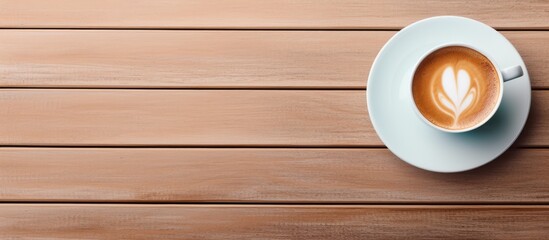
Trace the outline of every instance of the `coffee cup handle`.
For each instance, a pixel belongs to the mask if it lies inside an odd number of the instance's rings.
[[[517,78],[523,76],[523,71],[521,66],[519,65],[511,67],[505,69],[501,71],[502,77],[504,82],[506,82]]]

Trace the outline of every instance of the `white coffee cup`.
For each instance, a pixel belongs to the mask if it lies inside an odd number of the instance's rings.
[[[446,43],[435,47],[423,54],[414,66],[413,69],[413,73],[409,81],[410,85],[409,86],[412,105],[414,110],[419,117],[421,119],[427,124],[438,130],[450,133],[461,133],[473,130],[483,125],[491,119],[499,107],[503,96],[504,82],[506,82],[523,76],[523,70],[520,65],[509,67],[502,70],[489,54],[475,47],[461,43]],[[419,66],[423,62],[427,56],[440,49],[453,46],[462,47],[471,49],[485,56],[493,65],[497,73],[500,87],[497,101],[491,112],[481,121],[471,127],[460,129],[449,129],[438,126],[429,121],[420,111],[413,97],[413,93],[412,89],[414,77]]]

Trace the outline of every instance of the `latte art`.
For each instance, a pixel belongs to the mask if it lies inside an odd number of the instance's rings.
[[[456,125],[461,114],[462,113],[473,104],[476,97],[477,97],[475,84],[471,85],[471,79],[469,74],[466,70],[460,69],[455,74],[453,67],[449,66],[444,71],[441,79],[442,85],[442,89],[436,89],[432,91],[433,100],[436,104],[440,111],[446,113],[453,118],[454,122],[453,125]]]
[[[500,92],[500,82],[498,73],[490,61],[483,55],[472,49],[456,46],[439,49],[427,56],[419,65],[414,74],[412,85],[412,93],[414,101],[419,111],[428,121],[442,128],[453,130],[465,129],[476,125],[484,120],[490,114],[497,104]]]

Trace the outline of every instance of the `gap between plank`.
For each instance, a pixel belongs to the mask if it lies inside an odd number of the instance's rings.
[[[275,149],[386,149],[386,147],[382,145],[362,146],[327,146],[305,145],[232,145],[66,145],[68,146],[60,145],[21,145],[16,144],[12,145],[0,145],[0,148],[68,148],[72,149],[77,148],[91,148],[106,149],[110,148],[117,149],[134,149],[138,148],[149,149],[171,149],[175,148],[186,149],[190,148],[205,149]]]
[[[64,90],[68,89],[81,90],[160,90],[158,91],[167,90],[248,90],[252,91],[257,90],[285,91],[289,91],[293,90],[300,91],[309,91],[307,90],[316,91],[364,91],[368,89],[365,87],[349,87],[345,86],[339,87],[295,87],[291,86],[283,87],[256,86],[246,87],[177,87],[153,87],[155,86],[147,87],[115,87],[111,86],[105,87],[96,87],[74,86],[59,86],[53,87],[49,86],[45,87],[35,86],[30,87],[20,86],[0,86],[0,90],[3,89],[28,90]],[[531,87],[531,90],[549,90],[549,86],[541,86],[539,87]]]
[[[108,148],[117,149],[387,149],[386,145],[356,146],[328,146],[306,145],[30,145],[15,144],[11,145],[0,145],[0,148],[65,148],[69,149],[82,148],[91,149],[95,148],[100,149],[110,149]],[[541,145],[537,146],[519,146],[510,148],[507,150],[516,149],[545,149],[549,148],[549,145]]]
[[[86,205],[119,205],[123,204],[128,205],[175,205],[190,206],[194,205],[203,206],[213,206],[217,205],[222,206],[303,206],[377,206],[375,207],[384,206],[419,206],[417,207],[426,206],[498,206],[502,207],[509,206],[549,206],[549,202],[485,202],[481,201],[477,202],[407,202],[309,202],[289,201],[285,202],[269,201],[257,201],[253,202],[239,201],[226,202],[218,201],[134,201],[107,201],[103,200],[99,201],[58,201],[52,200],[50,201],[0,201],[0,205],[15,204],[27,205],[36,204],[59,205],[65,204]]]
[[[359,90],[363,91],[367,89],[364,87],[345,87],[347,86],[339,87],[295,87],[291,86],[285,87],[254,86],[246,87],[153,87],[155,86],[147,87],[139,87],[141,86],[133,87],[112,87],[114,86],[102,87],[70,86],[59,86],[53,87],[49,86],[45,87],[35,86],[30,87],[20,86],[0,86],[0,89],[31,90],[62,90],[66,89],[83,90],[161,90],[228,90],[271,90],[275,91],[288,90],[315,90],[322,91],[343,90],[341,91],[350,90],[354,91]]]
[[[223,28],[215,27],[202,27],[198,28],[188,27],[0,27],[0,30],[112,30],[117,31],[136,30],[159,31],[399,31],[405,27],[388,27],[370,28],[352,27],[330,28],[321,28],[323,27],[316,28],[312,27],[304,28],[297,27],[293,28],[278,28],[274,27],[270,28],[242,27],[237,28],[235,27],[227,27]],[[493,28],[499,31],[548,31],[549,27],[502,27],[500,28]]]

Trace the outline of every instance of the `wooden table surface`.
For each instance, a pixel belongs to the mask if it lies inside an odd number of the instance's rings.
[[[395,238],[418,239],[545,239],[549,238],[549,58],[549,1],[404,1],[214,0],[158,1],[136,0],[0,0],[0,239],[388,239]],[[420,19],[438,15],[458,15],[478,19],[501,31],[518,49],[530,73],[533,91],[532,108],[525,130],[514,146],[494,162],[469,172],[453,174],[424,172],[401,161],[384,147],[370,123],[365,101],[367,76],[373,60],[384,43],[401,28]]]

